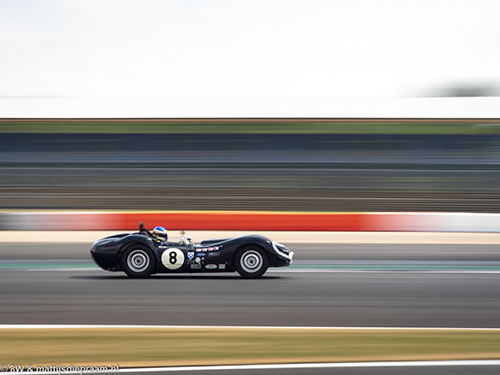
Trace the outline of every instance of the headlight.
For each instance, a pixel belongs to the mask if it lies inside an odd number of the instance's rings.
[[[284,258],[289,259],[291,260],[293,256],[293,253],[288,250],[284,245],[277,243],[273,241],[272,244],[274,251],[279,255]]]

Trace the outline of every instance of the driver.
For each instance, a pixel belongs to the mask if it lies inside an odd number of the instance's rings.
[[[167,241],[168,237],[167,231],[164,227],[160,226],[156,226],[151,233],[151,234],[153,238],[157,243],[158,245],[162,245],[163,243]]]

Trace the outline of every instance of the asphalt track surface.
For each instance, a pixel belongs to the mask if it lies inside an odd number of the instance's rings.
[[[461,327],[500,327],[500,250],[495,245],[439,245],[289,244],[296,252],[296,268],[275,270],[261,280],[243,280],[235,274],[203,275],[158,275],[146,280],[131,280],[118,273],[110,273],[94,268],[89,257],[89,245],[68,243],[50,244],[4,244],[0,248],[0,324],[144,324],[231,325],[328,326],[382,326]],[[429,374],[500,374],[500,366],[439,366],[434,367],[319,368],[305,369],[226,370],[167,372],[171,374],[251,375],[256,374],[286,375],[305,374],[364,375]]]
[[[234,274],[157,275],[147,280],[132,280],[119,273],[110,273],[94,268],[89,257],[87,244],[1,244],[0,249],[0,323],[63,324],[146,324],[237,325],[328,326],[493,327],[500,327],[500,251],[494,245],[304,245],[290,245],[296,252],[296,262],[293,268],[271,270],[260,280],[245,280]]]

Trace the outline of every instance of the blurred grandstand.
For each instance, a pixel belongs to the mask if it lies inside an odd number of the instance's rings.
[[[0,153],[0,206],[6,209],[136,209],[159,210],[177,209],[351,211],[457,211],[500,212],[500,120],[432,120],[278,119],[104,120],[71,120],[66,119],[22,120],[2,119],[0,123],[1,148]]]

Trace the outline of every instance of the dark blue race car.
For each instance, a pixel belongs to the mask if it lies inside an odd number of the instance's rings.
[[[93,244],[90,251],[93,259],[102,269],[110,271],[123,271],[129,276],[135,278],[144,278],[156,273],[229,272],[238,272],[243,278],[259,278],[267,271],[268,267],[280,267],[289,266],[292,262],[294,253],[284,246],[259,235],[249,235],[227,239],[204,240],[199,244],[194,244],[189,236],[183,236],[179,242],[160,241],[149,231],[144,228],[141,221],[138,232],[120,234],[100,239]]]

